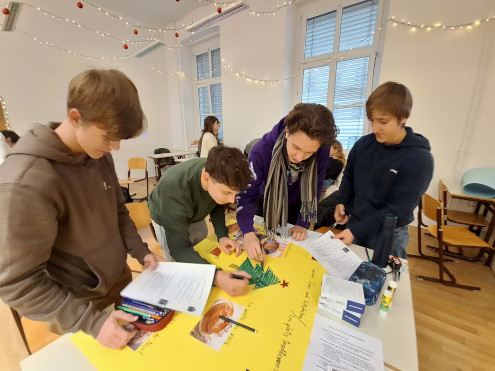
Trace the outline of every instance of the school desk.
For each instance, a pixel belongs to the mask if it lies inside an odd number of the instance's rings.
[[[19,363],[23,371],[55,370],[70,364],[70,370],[160,369],[179,370],[199,369],[204,370],[300,370],[303,364],[320,293],[321,281],[324,270],[305,250],[290,244],[285,251],[289,258],[265,258],[265,269],[270,266],[277,276],[286,282],[256,290],[242,297],[230,298],[218,288],[213,288],[206,308],[212,305],[217,297],[225,298],[245,307],[243,315],[239,321],[256,329],[256,334],[234,325],[227,343],[217,352],[188,335],[200,318],[178,312],[168,327],[150,338],[140,354],[129,349],[111,350],[103,347],[93,339],[85,334],[65,335]],[[418,370],[418,364],[415,325],[407,261],[403,260],[405,269],[402,274],[393,304],[386,318],[380,318],[377,305],[367,307],[361,321],[360,327],[355,327],[336,318],[332,319],[383,341],[385,369]],[[212,235],[204,241],[202,253],[210,254],[216,238]],[[350,246],[362,259],[366,257],[364,249],[358,246]],[[303,273],[294,273],[300,264],[306,266]],[[232,256],[233,266],[243,259],[242,255],[238,261]],[[221,259],[226,257],[221,254],[216,258]]]
[[[184,156],[191,155],[195,155],[197,151],[182,151],[176,150],[176,151],[168,153],[162,153],[158,154],[148,155],[148,157],[154,160],[155,167],[157,172],[156,178],[157,182],[161,177],[161,173],[160,160],[166,158],[170,158],[177,157],[182,159],[186,157]]]

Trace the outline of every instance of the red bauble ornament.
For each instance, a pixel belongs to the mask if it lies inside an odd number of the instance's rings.
[[[10,13],[9,9],[5,8],[4,7],[3,11],[2,11],[4,15],[9,15]]]
[[[218,14],[219,13],[223,12],[222,11],[222,10],[219,6],[217,9]]]
[[[80,2],[77,3],[78,8],[83,8],[83,4]]]
[[[123,47],[124,49],[128,49],[128,45],[127,44],[123,44]]]
[[[133,31],[136,36],[138,34],[138,30],[136,29]]]
[[[180,36],[179,35],[176,31],[175,36],[176,37]]]

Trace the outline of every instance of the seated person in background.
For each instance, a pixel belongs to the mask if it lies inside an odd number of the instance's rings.
[[[5,141],[9,146],[11,148],[16,144],[19,139],[20,138],[18,134],[11,130],[1,130],[1,132],[3,135],[5,139]]]
[[[172,261],[196,263],[208,263],[192,248],[198,243],[207,237],[208,230],[204,219],[209,214],[222,251],[229,255],[231,251],[236,251],[237,257],[241,252],[241,247],[237,242],[229,238],[225,221],[225,204],[233,203],[238,192],[248,186],[251,176],[247,160],[237,148],[218,146],[211,149],[207,158],[196,158],[175,166],[166,172],[150,195],[148,203],[156,235],[167,259]],[[247,279],[235,279],[230,272],[217,271],[214,283],[232,296],[240,295],[244,293],[248,283]],[[249,279],[251,276],[245,272],[235,272]]]
[[[204,127],[203,132],[198,142],[198,150],[200,153],[200,157],[204,157],[204,158],[208,157],[208,154],[211,149],[212,148],[218,145],[218,134],[220,126],[220,123],[216,117],[212,116],[207,116],[204,122]]]
[[[391,254],[405,259],[408,240],[408,224],[414,220],[413,211],[423,194],[427,189],[433,174],[433,161],[428,140],[405,125],[409,117],[412,106],[412,97],[410,92],[404,85],[394,82],[386,82],[373,91],[366,103],[367,116],[371,123],[372,133],[362,137],[355,143],[349,155],[341,186],[334,217],[341,224],[347,223],[347,229],[333,237],[340,239],[347,245],[353,243],[372,248],[376,240],[378,231],[386,214],[397,216],[397,221]]]
[[[61,333],[82,331],[93,336],[104,346],[117,349],[125,345],[137,331],[126,331],[121,322],[135,322],[138,317],[121,311],[103,311],[120,296],[120,292],[132,279],[130,270],[126,263],[127,252],[145,266],[154,269],[157,261],[165,261],[162,257],[152,254],[140,237],[128,213],[115,171],[110,151],[119,149],[120,141],[137,136],[144,129],[145,119],[135,85],[121,72],[114,70],[89,70],[76,75],[69,84],[67,106],[67,117],[57,128],[37,124],[21,138],[0,167],[0,202],[2,209],[0,216],[0,296],[3,301],[24,316],[36,321],[50,322],[48,327]]]
[[[337,139],[330,147],[330,155],[326,170],[324,183],[323,184],[323,191],[325,191],[333,184],[334,184],[341,173],[346,164],[346,160],[342,145]]]
[[[243,152],[246,158],[249,158],[250,153],[255,144],[261,140],[261,138],[256,138],[252,140],[245,146],[244,152]]]
[[[329,157],[329,146],[335,139],[338,132],[332,113],[323,105],[302,103],[295,106],[291,112],[284,118],[252,148],[249,158],[250,168],[254,175],[249,187],[238,196],[237,221],[244,235],[244,249],[250,258],[259,261],[263,261],[264,255],[254,231],[253,218],[255,214],[264,216],[265,233],[270,236],[280,227],[285,228],[288,222],[295,225],[288,232],[296,240],[304,240],[307,236],[307,231],[310,221],[315,220],[317,215],[317,202],[321,194],[325,171]]]

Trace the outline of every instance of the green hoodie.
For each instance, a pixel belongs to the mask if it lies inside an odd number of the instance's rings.
[[[113,302],[132,278],[126,262],[128,252],[142,263],[144,256],[150,253],[138,234],[125,206],[123,196],[116,176],[112,158],[109,154],[97,160],[89,158],[86,154],[73,154],[61,141],[55,132],[47,126],[37,124],[19,140],[0,168],[0,296],[4,302],[28,318],[39,321],[57,321],[65,332],[74,332],[81,330],[96,337],[109,313],[101,310]]]

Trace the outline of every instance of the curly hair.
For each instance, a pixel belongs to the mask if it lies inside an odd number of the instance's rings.
[[[205,167],[205,171],[217,182],[227,185],[228,187],[237,191],[241,191],[247,187],[251,180],[251,173],[247,159],[239,149],[231,147],[220,146],[216,146],[209,151]]]
[[[284,121],[289,132],[290,135],[300,130],[304,132],[310,138],[319,140],[322,146],[327,146],[333,143],[339,132],[338,128],[335,124],[334,118],[332,112],[326,107],[320,104],[308,103],[299,103],[289,112]]]

